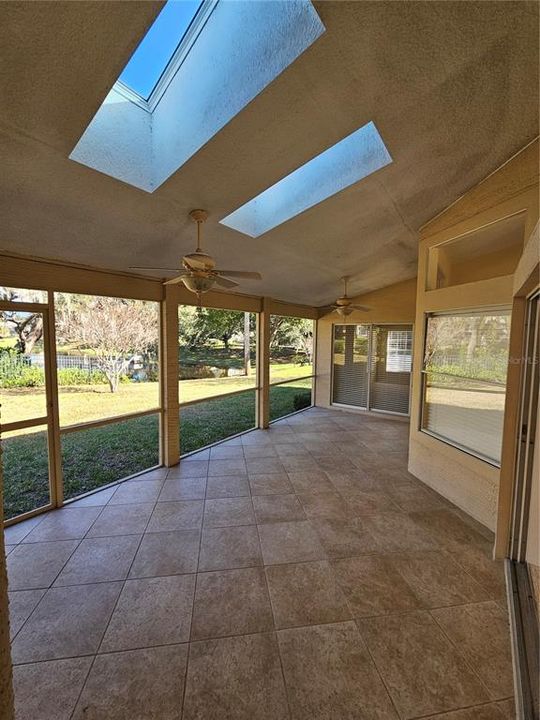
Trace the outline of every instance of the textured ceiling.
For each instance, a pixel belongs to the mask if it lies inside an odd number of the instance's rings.
[[[352,274],[351,295],[366,292],[416,275],[417,229],[538,135],[538,4],[525,2],[410,2],[327,2],[314,3],[328,31],[161,187],[151,195],[67,159],[69,155],[161,5],[155,2],[93,2],[0,3],[0,97],[0,184],[1,250],[125,271],[129,265],[174,265],[193,245],[193,227],[186,214],[196,206],[210,210],[205,245],[223,267],[262,271],[263,282],[245,282],[240,290],[317,306],[332,301],[340,289],[339,276]],[[393,164],[255,240],[216,222],[317,154],[370,120],[375,122],[394,160]]]

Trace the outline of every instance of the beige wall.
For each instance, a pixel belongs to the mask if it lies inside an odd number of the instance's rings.
[[[345,322],[350,324],[369,323],[414,323],[415,312],[416,278],[409,280],[359,296],[353,298],[354,302],[371,307],[369,312],[354,312],[344,320],[336,313],[331,313],[319,319],[317,326],[317,375],[315,399],[315,404],[324,407],[329,407],[331,400],[332,333],[334,324],[341,324]]]
[[[526,212],[525,239],[530,236],[538,220],[538,143],[534,142],[446,210],[421,230],[419,250],[411,415],[409,471],[492,530],[496,528],[500,470],[489,464],[420,431],[422,349],[425,341],[425,313],[495,306],[512,306],[514,281],[515,255],[508,253],[508,272],[504,275],[504,254],[499,255],[495,264],[497,277],[493,277],[435,290],[427,290],[428,256],[429,249],[520,212]]]

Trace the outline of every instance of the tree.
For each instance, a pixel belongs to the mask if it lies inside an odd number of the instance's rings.
[[[126,372],[134,354],[143,352],[158,341],[158,320],[154,303],[105,297],[72,296],[66,301],[57,304],[57,333],[65,342],[75,342],[83,345],[94,352],[97,366],[105,375],[112,393],[116,392],[121,378]]]
[[[6,310],[2,312],[2,317],[4,321],[17,336],[16,349],[19,354],[30,354],[36,345],[43,337],[43,318],[41,313],[36,313],[14,310],[12,311]],[[0,299],[10,301],[17,301],[38,302],[40,299],[39,294],[32,291],[28,291],[28,297],[22,298],[16,290],[4,287],[0,287]]]

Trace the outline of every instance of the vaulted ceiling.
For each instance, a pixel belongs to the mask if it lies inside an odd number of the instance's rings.
[[[352,275],[351,294],[369,291],[415,276],[418,229],[538,135],[538,3],[473,1],[398,2],[329,0],[313,3],[328,31],[152,195],[67,159],[74,147],[160,8],[160,2],[92,2],[9,2],[0,4],[0,97],[0,206],[2,251],[125,271],[131,265],[177,266],[179,257],[193,248],[194,229],[186,214],[195,206],[210,211],[205,244],[221,266],[261,271],[263,282],[245,282],[239,290],[317,306],[333,300],[340,288],[340,275]],[[395,162],[255,240],[219,224],[219,220],[305,162],[370,120],[375,122]]]

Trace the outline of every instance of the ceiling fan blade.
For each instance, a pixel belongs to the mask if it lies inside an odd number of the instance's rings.
[[[228,288],[238,287],[238,283],[235,282],[227,279],[228,278],[217,276],[215,276],[214,281],[215,279],[215,284],[221,287]]]
[[[169,280],[164,282],[163,285],[169,285],[178,284],[182,282],[184,278],[188,273],[185,272]]]
[[[225,270],[216,270],[215,273],[220,276],[227,276],[239,278],[248,279],[261,280],[262,276],[260,273],[256,272],[243,271]]]
[[[349,307],[354,310],[362,311],[366,312],[371,310],[372,308],[368,306],[352,304]]]
[[[320,312],[324,315],[328,314],[335,310],[337,306],[335,305],[328,305],[330,306],[326,306],[319,308]]]
[[[145,270],[160,271],[175,272],[179,272],[179,268],[171,268],[157,267],[135,266],[129,266],[129,269],[138,269]]]

